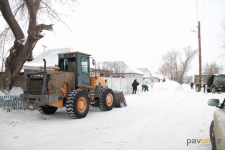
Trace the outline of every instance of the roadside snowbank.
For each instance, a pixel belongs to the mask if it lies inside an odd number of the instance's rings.
[[[12,90],[11,90],[8,92],[2,93],[4,92],[0,91],[0,96],[13,95],[18,95],[23,94],[23,91],[21,87],[13,87]]]

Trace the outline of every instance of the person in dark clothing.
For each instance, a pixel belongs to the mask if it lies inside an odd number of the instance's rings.
[[[191,89],[193,89],[194,83],[192,82],[190,83]]]
[[[144,89],[144,93],[147,89],[148,92],[148,86],[144,84],[142,86],[142,92]]]
[[[136,94],[137,88],[137,87],[139,84],[136,80],[136,78],[132,84],[133,88],[133,93],[131,94]]]

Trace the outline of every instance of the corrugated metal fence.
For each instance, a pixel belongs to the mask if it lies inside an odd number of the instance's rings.
[[[10,112],[12,110],[25,110],[26,108],[26,104],[22,102],[21,103],[20,96],[18,95],[11,95],[7,96],[0,96],[0,109],[2,106],[3,110],[7,110],[5,111]]]
[[[105,77],[101,77],[105,80],[106,78],[108,81],[108,87],[114,90],[124,91],[122,92],[125,94],[132,94],[132,84],[135,78],[119,78]],[[139,81],[139,86],[137,87],[141,87],[143,81]]]

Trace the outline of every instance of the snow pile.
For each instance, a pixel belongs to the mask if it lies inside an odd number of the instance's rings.
[[[21,87],[13,87],[12,90],[11,89],[8,95],[18,95],[23,94],[23,91]]]
[[[188,84],[183,84],[181,85],[183,89],[187,90],[191,89],[190,85]]]
[[[183,90],[182,86],[178,83],[174,81],[168,80],[168,78],[165,82],[161,82],[157,83],[154,84],[154,88],[153,88],[154,90],[163,91],[173,92],[178,91],[183,91]]]
[[[13,87],[12,90],[11,90],[7,92],[7,90],[4,94],[1,90],[0,92],[0,96],[13,95],[18,95],[23,94],[23,91],[21,87]]]
[[[5,95],[0,89],[0,96],[5,96]]]

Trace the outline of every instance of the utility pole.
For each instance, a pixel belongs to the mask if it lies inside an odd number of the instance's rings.
[[[202,78],[201,71],[202,73],[201,68],[201,40],[200,27],[200,21],[198,21],[198,37],[199,51],[199,89],[200,87],[199,91],[200,90],[202,86],[201,82],[202,84]]]
[[[44,52],[46,47],[47,49],[47,46],[43,45],[41,45],[44,47]]]

